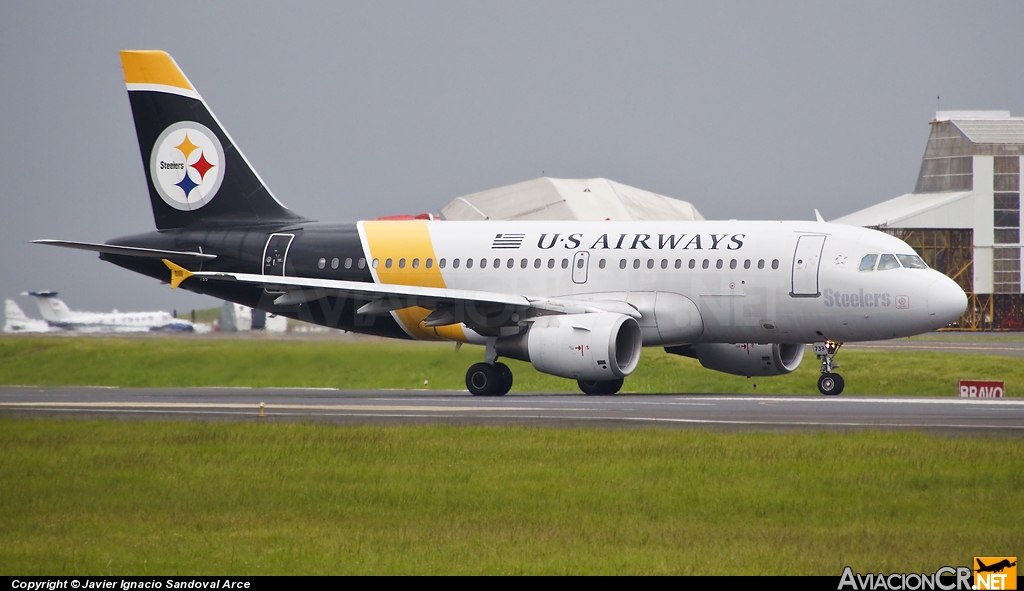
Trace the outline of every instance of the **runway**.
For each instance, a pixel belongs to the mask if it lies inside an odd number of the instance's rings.
[[[921,430],[954,433],[999,433],[1024,435],[1024,399],[895,398],[871,397],[766,396],[701,394],[622,395],[594,397],[564,394],[512,394],[502,397],[474,397],[458,391],[358,391],[301,389],[189,388],[142,389],[77,387],[1,387],[0,392],[0,416],[13,417],[43,416],[58,417],[218,421],[312,421],[342,424],[425,424],[563,426],[710,428],[733,430]]]

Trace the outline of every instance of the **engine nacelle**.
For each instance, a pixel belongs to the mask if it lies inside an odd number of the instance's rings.
[[[805,344],[752,344],[748,343],[738,344],[707,343],[686,346],[665,348],[667,352],[695,358],[706,368],[726,373],[748,377],[784,375],[793,372],[801,363],[805,350]]]
[[[496,348],[499,355],[529,361],[538,371],[571,379],[604,381],[625,377],[635,369],[639,361],[642,345],[641,330],[636,320],[626,315],[611,313],[585,313],[587,314],[545,316],[535,320],[524,334],[497,340]]]

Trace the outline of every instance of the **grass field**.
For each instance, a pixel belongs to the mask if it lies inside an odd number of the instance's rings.
[[[31,337],[0,337],[0,385],[91,385],[137,387],[196,386],[329,387],[348,389],[403,388],[464,389],[464,374],[469,365],[483,359],[483,347],[466,346],[456,354],[452,345],[390,341],[347,341],[258,338],[236,339],[231,338]],[[1007,394],[1014,397],[1024,390],[1024,362],[1006,357],[917,352],[842,350],[837,358],[846,382],[845,394],[953,396],[958,379],[993,379],[1005,381]],[[644,349],[639,368],[626,380],[623,392],[655,393],[704,392],[743,393],[788,393],[817,395],[818,363],[808,351],[798,371],[785,376],[749,379],[706,370],[696,360],[666,354],[659,348]],[[539,373],[528,363],[507,360],[515,375],[514,392],[577,392],[576,382]]]
[[[421,427],[339,427],[305,424],[249,424],[0,419],[0,574],[247,574],[442,573],[839,574],[845,565],[857,572],[933,572],[938,566],[969,564],[973,555],[1019,554],[1024,545],[1024,448],[1018,439],[937,437],[914,433],[716,433],[703,431]]]

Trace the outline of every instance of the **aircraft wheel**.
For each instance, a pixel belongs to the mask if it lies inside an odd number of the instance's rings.
[[[586,395],[611,395],[617,393],[622,387],[625,380],[621,379],[609,380],[605,381],[599,380],[578,380],[578,386]]]
[[[513,384],[513,375],[509,367],[501,362],[496,362],[493,367],[498,371],[500,387],[493,395],[504,395],[509,392]]]
[[[469,368],[466,375],[466,386],[470,393],[475,396],[481,396],[492,395],[499,392],[503,383],[499,371],[495,366],[485,363],[476,363]]]
[[[823,374],[819,377],[818,384],[819,391],[824,395],[838,395],[844,390],[844,379],[838,374],[828,372]]]

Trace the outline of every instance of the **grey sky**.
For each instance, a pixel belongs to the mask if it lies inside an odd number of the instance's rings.
[[[207,2],[48,2],[5,0],[0,9],[0,298],[43,287],[60,291],[73,309],[188,309],[219,304],[101,262],[92,254],[27,244],[36,237],[99,241],[154,228],[117,50],[162,49],[170,52],[280,200],[304,216],[335,221],[437,210],[455,196],[546,175],[564,178],[604,177],[692,202],[707,218],[812,219],[815,206],[830,219],[912,190],[939,94],[943,109],[1005,109],[1024,116],[1024,2],[811,2],[331,2],[323,4]],[[16,298],[32,316],[38,313],[24,298]]]

